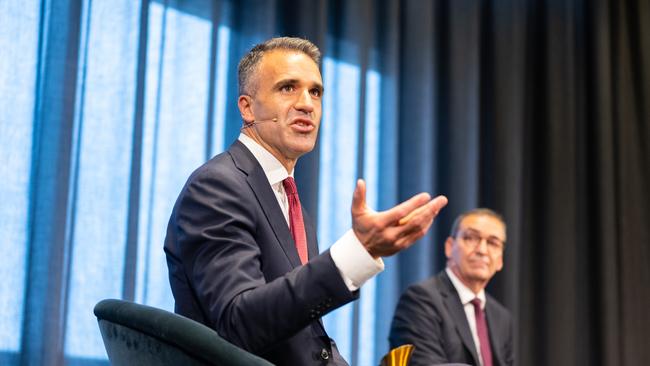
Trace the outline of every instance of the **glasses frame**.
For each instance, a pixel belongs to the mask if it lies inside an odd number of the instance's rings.
[[[462,241],[466,246],[474,250],[484,241],[485,241],[488,251],[492,253],[500,253],[504,252],[506,241],[492,235],[484,235],[480,232],[474,229],[462,229],[457,232],[454,239]]]

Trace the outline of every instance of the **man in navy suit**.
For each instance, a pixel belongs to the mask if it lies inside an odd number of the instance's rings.
[[[278,365],[346,365],[334,343],[327,335],[320,320],[321,316],[357,298],[359,289],[366,280],[383,270],[382,257],[391,255],[409,246],[424,235],[447,200],[442,195],[433,199],[426,193],[419,194],[387,211],[375,212],[365,205],[365,183],[360,179],[354,192],[352,206],[352,228],[326,251],[319,254],[315,231],[305,212],[301,210],[293,179],[294,167],[299,157],[313,149],[320,124],[323,88],[319,65],[320,52],[310,41],[294,38],[274,38],[256,46],[241,59],[238,70],[239,92],[238,105],[243,122],[242,133],[227,151],[211,159],[192,174],[179,195],[169,222],[165,246],[176,312],[212,327],[225,339]]]
[[[485,287],[494,274],[503,268],[503,252],[506,239],[506,224],[500,215],[490,209],[474,209],[460,215],[454,222],[451,232],[445,243],[445,252],[447,259],[447,268],[436,276],[409,287],[400,298],[393,320],[389,340],[391,347],[409,344],[415,345],[410,364],[412,366],[457,363],[486,366],[514,365],[512,322],[510,313],[495,299],[485,292]]]

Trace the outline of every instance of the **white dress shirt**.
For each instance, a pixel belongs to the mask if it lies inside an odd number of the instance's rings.
[[[346,285],[351,292],[359,289],[367,280],[384,270],[384,264],[381,258],[374,259],[361,244],[351,228],[330,247],[330,254]],[[283,186],[282,181],[289,176],[293,177],[293,172],[288,172],[278,159],[263,147],[242,132],[238,138],[251,152],[261,166],[276,197],[288,225],[290,225],[289,216],[289,202]]]
[[[483,360],[481,354],[480,343],[477,331],[474,306],[471,302],[474,298],[478,298],[481,303],[481,309],[485,310],[486,296],[483,288],[478,294],[474,294],[474,292],[462,283],[450,268],[446,267],[446,272],[459,295],[462,304],[467,318],[480,363],[483,364]]]

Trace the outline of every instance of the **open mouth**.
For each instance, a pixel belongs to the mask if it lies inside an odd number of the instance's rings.
[[[313,122],[311,120],[302,118],[297,118],[292,121],[291,126],[293,129],[299,132],[310,132],[314,130],[315,126]]]

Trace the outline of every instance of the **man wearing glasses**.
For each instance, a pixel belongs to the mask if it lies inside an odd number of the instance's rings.
[[[497,301],[485,292],[485,287],[496,272],[503,268],[503,254],[506,237],[506,225],[501,215],[489,209],[479,208],[461,214],[454,222],[450,235],[445,242],[445,252],[447,259],[447,268],[434,277],[409,287],[401,297],[396,309],[389,338],[391,348],[410,343],[415,346],[410,365],[432,365],[448,363],[461,363],[485,366],[514,365],[512,322],[510,313]]]

